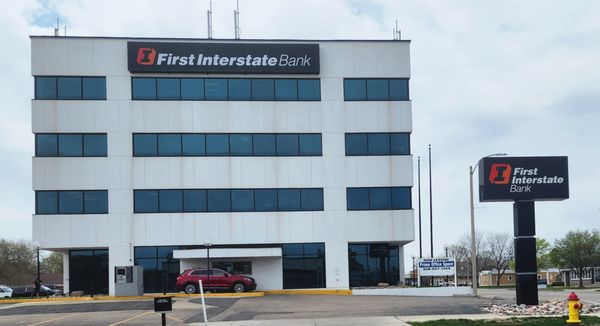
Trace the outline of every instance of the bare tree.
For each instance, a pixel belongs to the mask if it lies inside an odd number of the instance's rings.
[[[19,285],[26,284],[31,281],[31,275],[35,270],[36,262],[35,249],[30,242],[23,240],[14,241],[0,240],[0,284],[15,285]]]
[[[470,233],[465,233],[453,244],[448,247],[450,254],[455,257],[457,262],[457,274],[468,275],[472,274],[471,269],[472,256],[471,251],[471,240]],[[489,259],[487,256],[487,244],[485,240],[486,234],[485,232],[478,230],[475,235],[476,245],[477,273],[489,268]],[[471,275],[473,281],[478,282],[478,275]]]
[[[59,252],[53,252],[46,256],[45,256],[41,262],[41,269],[42,273],[46,274],[53,273],[63,273],[63,254]]]
[[[489,233],[486,238],[485,242],[486,242],[487,257],[490,261],[491,265],[497,272],[497,278],[496,282],[498,287],[500,284],[500,279],[505,273],[513,256],[513,237],[508,233]]]

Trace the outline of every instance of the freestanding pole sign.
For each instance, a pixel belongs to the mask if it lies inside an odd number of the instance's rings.
[[[482,166],[479,171],[479,193],[481,202],[508,201],[513,201],[515,270],[516,274],[516,304],[538,305],[537,280],[537,269],[535,239],[535,217],[534,202],[548,200],[563,200],[569,198],[568,174],[568,157],[562,157],[488,157],[482,159]]]

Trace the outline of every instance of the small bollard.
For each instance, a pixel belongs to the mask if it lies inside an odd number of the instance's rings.
[[[568,306],[569,318],[566,322],[566,323],[571,324],[581,324],[582,322],[580,319],[580,309],[581,311],[583,305],[580,301],[577,295],[573,292],[571,292],[567,298],[568,302]]]

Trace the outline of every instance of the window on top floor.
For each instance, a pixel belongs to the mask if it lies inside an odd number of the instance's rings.
[[[35,76],[35,99],[40,100],[106,100],[106,78],[90,76],[83,77],[79,76]]]
[[[344,80],[344,101],[409,101],[408,83],[408,79],[404,78],[394,78],[390,79],[382,78],[349,78]]]

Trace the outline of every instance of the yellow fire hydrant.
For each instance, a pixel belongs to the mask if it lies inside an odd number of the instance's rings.
[[[566,322],[569,324],[581,324],[580,315],[580,309],[581,311],[583,305],[580,301],[577,295],[573,292],[571,292],[567,298],[568,302],[569,318]]]

